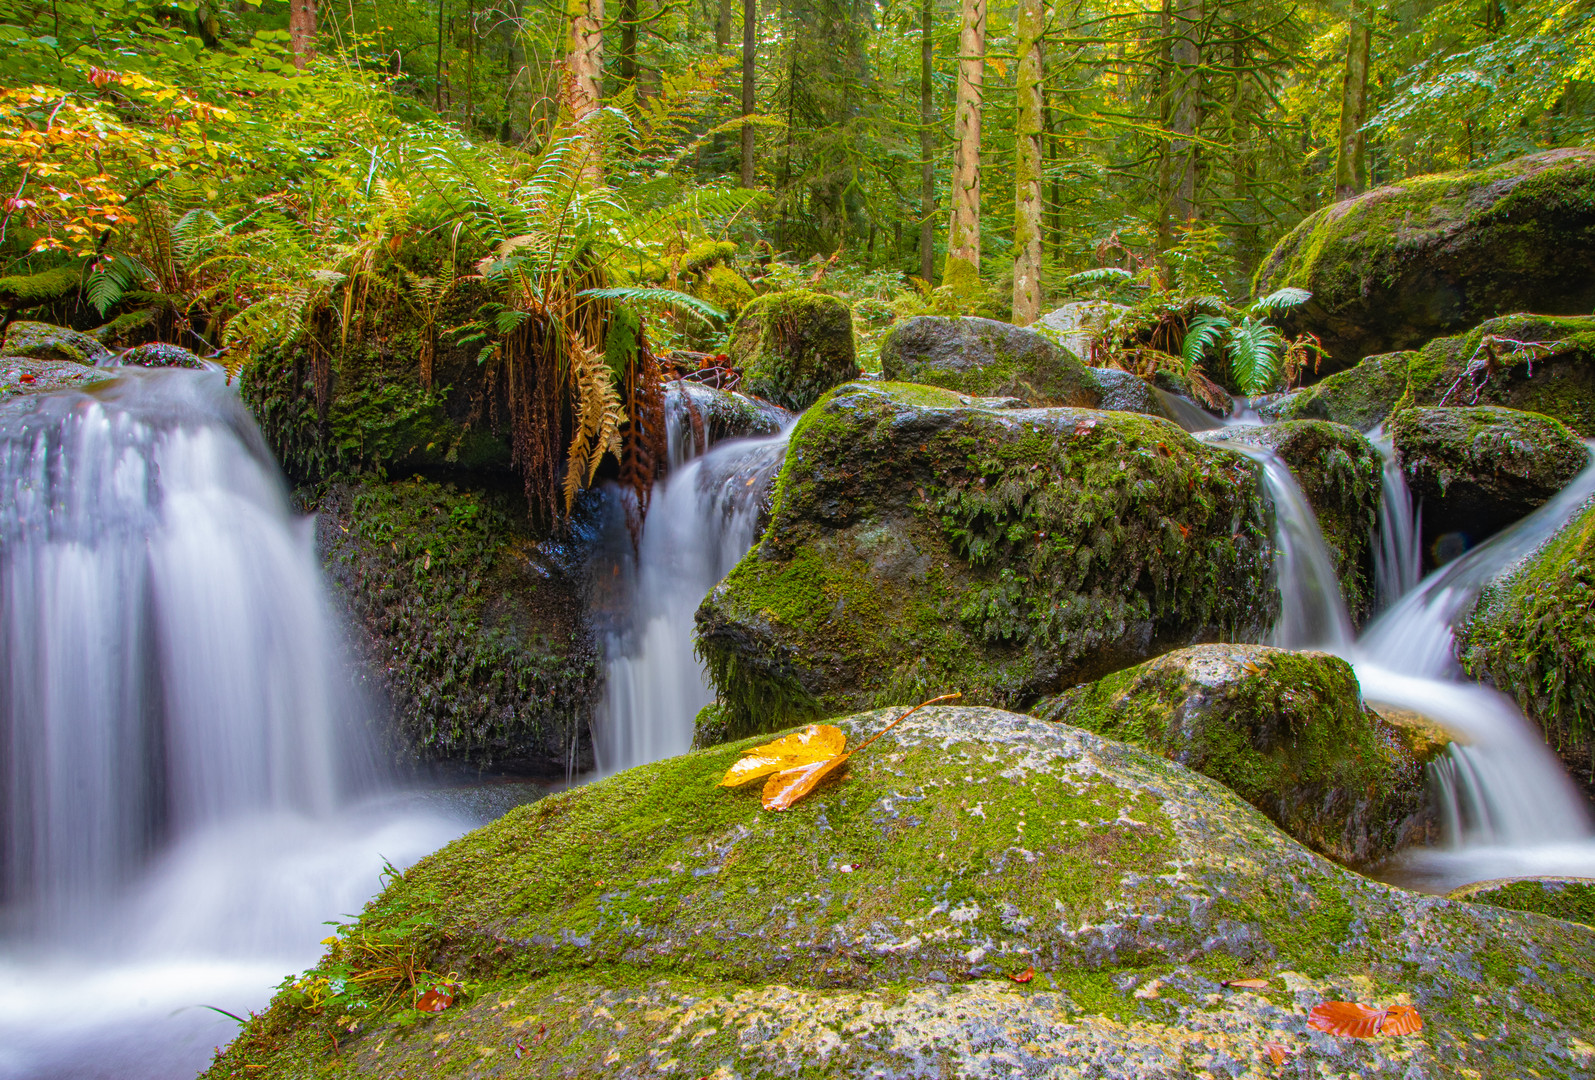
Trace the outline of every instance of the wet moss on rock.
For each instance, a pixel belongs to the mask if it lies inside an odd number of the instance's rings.
[[[90,366],[111,359],[113,353],[92,335],[44,322],[17,321],[6,325],[3,344],[0,344],[0,355],[32,358],[36,360],[70,362]]]
[[[744,370],[740,389],[796,412],[807,408],[830,388],[859,377],[851,314],[846,304],[839,299],[802,289],[762,296],[744,308],[731,333],[727,351],[732,364]]]
[[[1373,597],[1373,545],[1382,493],[1382,457],[1370,441],[1356,430],[1336,423],[1296,420],[1263,425],[1237,425],[1197,434],[1204,441],[1235,442],[1274,450],[1289,468],[1315,515],[1342,587],[1342,594],[1354,623],[1360,625],[1368,616]]]
[[[904,1077],[998,1075],[1018,1061],[1036,1075],[1085,1071],[1104,1080],[1191,1077],[1221,1061],[1255,1061],[1262,1041],[1280,1041],[1317,1076],[1446,1075],[1461,1061],[1481,1075],[1575,1076],[1595,1065],[1587,1040],[1595,991],[1595,931],[1530,915],[1422,896],[1373,882],[1311,854],[1223,786],[1157,756],[1072,727],[985,709],[929,708],[851,761],[845,774],[784,814],[760,810],[757,784],[731,791],[714,785],[753,740],[657,762],[520,808],[422,861],[394,880],[323,961],[330,970],[358,940],[414,941],[421,965],[463,979],[467,992],[438,1016],[295,1007],[286,993],[246,1024],[206,1078],[492,1074],[517,1077],[708,1076]],[[1416,1005],[1425,1031],[1399,1040],[1325,1040],[1306,1027],[1306,1004],[1332,998]],[[838,720],[855,745],[892,717],[884,710]],[[1224,988],[1223,980],[1258,977],[1270,984],[1260,992]],[[1029,968],[1036,974],[1024,985],[1005,978]]]
[[[1199,443],[1165,420],[1128,413],[1003,408],[928,385],[859,383],[838,388],[805,414],[794,430],[766,533],[698,609],[698,642],[718,692],[727,734],[772,730],[803,716],[927,698],[957,688],[972,702],[1018,706],[1170,648],[1200,640],[1259,637],[1273,621],[1279,601],[1271,583],[1272,547],[1254,464],[1237,453]]]
[[[91,384],[115,378],[115,370],[91,367],[75,361],[61,360],[41,360],[28,357],[0,355],[0,400],[13,397],[67,389],[85,388]]]
[[[986,318],[918,316],[894,325],[880,347],[882,373],[888,381],[933,385],[971,396],[1018,398],[1031,405],[1098,408],[1103,392],[1090,371],[1074,354],[1039,332]]]
[[[1405,737],[1363,703],[1355,675],[1346,661],[1326,653],[1288,651],[1261,645],[1208,644],[1188,647],[1045,700],[1031,710],[1041,718],[1069,723],[1155,751],[1226,785],[1302,843],[1345,864],[1379,862],[1402,846],[1428,838],[1434,823],[1426,805],[1424,763],[1412,752]]]
[[[1261,296],[1287,286],[1306,288],[1314,295],[1287,320],[1291,329],[1318,333],[1336,368],[1350,367],[1367,356],[1420,346],[1426,341],[1513,311],[1533,310],[1551,314],[1585,314],[1595,307],[1595,150],[1561,149],[1528,155],[1481,170],[1410,178],[1328,206],[1309,216],[1278,244],[1256,273],[1253,294]]]
[[[1537,877],[1489,880],[1464,886],[1449,893],[1448,898],[1518,911],[1532,912],[1595,927],[1595,878],[1555,877]]]
[[[530,535],[523,509],[512,495],[417,479],[390,483],[370,478],[322,485],[307,506],[318,514],[318,543],[330,577],[360,630],[365,672],[391,707],[393,740],[408,755],[561,772],[590,764],[589,717],[597,689],[596,650],[581,616],[580,582],[572,554]]]

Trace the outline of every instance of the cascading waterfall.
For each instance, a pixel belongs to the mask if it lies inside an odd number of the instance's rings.
[[[353,911],[377,888],[384,858],[406,863],[457,835],[466,825],[434,815],[353,806],[350,799],[382,787],[325,597],[308,523],[295,518],[271,456],[220,371],[126,370],[91,393],[68,392],[15,400],[0,407],[0,834],[0,884],[6,932],[0,939],[0,1077],[160,1077],[195,1073],[230,1032],[230,1021],[194,1006],[213,1005],[240,1013],[262,1006],[283,974],[314,962],[322,921]]]
[[[610,500],[604,559],[610,576],[619,579],[619,600],[602,638],[605,658],[604,694],[595,718],[595,741],[600,771],[610,772],[686,752],[691,746],[695,716],[714,696],[694,651],[694,615],[701,601],[755,543],[768,489],[784,458],[790,425],[776,435],[718,443],[701,457],[691,457],[695,442],[684,411],[672,410],[669,436],[672,468],[654,492],[640,541],[634,550],[624,522],[626,495],[616,492]]]

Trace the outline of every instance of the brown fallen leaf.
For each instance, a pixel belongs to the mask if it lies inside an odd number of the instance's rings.
[[[854,754],[861,752],[891,729],[925,706],[960,698],[962,693],[951,693],[923,702],[906,712],[851,752],[845,750],[846,734],[832,725],[809,725],[797,732],[756,748],[732,765],[720,782],[720,786],[736,787],[763,776],[769,776],[762,793],[762,805],[769,810],[786,810],[817,787],[824,778],[832,774]]]
[[[1267,1042],[1263,1044],[1263,1052],[1276,1066],[1284,1064],[1288,1056],[1288,1051],[1282,1044],[1275,1042]]]
[[[1266,989],[1271,984],[1265,979],[1250,978],[1252,979],[1243,979],[1226,981],[1224,985],[1231,988],[1254,989]]]
[[[1034,978],[1036,973],[1033,966],[1028,966],[1022,971],[1016,974],[1011,974],[1007,977],[1016,983],[1024,984],[1031,982]]]
[[[439,1013],[444,1011],[452,1005],[460,987],[456,984],[445,984],[426,991],[417,998],[415,1008],[422,1012]]]
[[[1422,1022],[1416,1010],[1412,1006],[1396,1005],[1379,1010],[1359,1003],[1332,1001],[1315,1005],[1308,1015],[1308,1026],[1333,1035],[1358,1038],[1371,1038],[1379,1034],[1400,1035],[1410,1034],[1422,1029]]]

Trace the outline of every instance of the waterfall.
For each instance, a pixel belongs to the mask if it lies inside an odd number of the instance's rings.
[[[686,752],[691,747],[695,715],[714,698],[702,666],[694,654],[694,615],[701,601],[754,544],[771,482],[784,460],[790,422],[776,435],[723,442],[694,458],[694,439],[683,415],[674,414],[669,432],[672,469],[654,491],[641,538],[634,549],[625,521],[627,493],[612,491],[599,582],[614,582],[616,598],[601,633],[605,662],[604,692],[595,717],[595,746],[601,771],[610,772]]]
[[[192,1006],[209,1003],[240,1013],[263,1006],[282,975],[315,961],[324,921],[354,910],[377,888],[384,857],[404,864],[464,830],[457,820],[351,804],[383,786],[326,599],[308,522],[296,519],[270,453],[220,371],[126,369],[91,392],[61,392],[0,403],[0,698],[0,1077],[190,1076],[229,1035],[230,1021]]]
[[[1395,455],[1392,438],[1385,433],[1381,425],[1369,433],[1369,438],[1382,457],[1381,500],[1378,518],[1377,542],[1374,551],[1376,607],[1385,610],[1417,586],[1421,577],[1422,550],[1421,541],[1421,518],[1414,504],[1403,472]]]

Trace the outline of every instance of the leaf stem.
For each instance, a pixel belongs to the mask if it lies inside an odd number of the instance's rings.
[[[851,753],[855,755],[860,753],[875,741],[901,723],[914,713],[927,706],[946,701],[960,699],[962,696],[961,692],[953,692],[926,701],[915,706],[896,719],[861,745]]]

